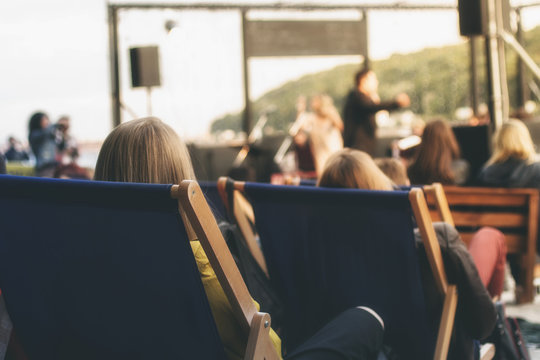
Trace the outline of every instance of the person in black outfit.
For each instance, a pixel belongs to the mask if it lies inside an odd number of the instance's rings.
[[[4,155],[3,156],[0,152],[0,174],[5,174],[7,173],[6,169],[6,165]]]
[[[375,116],[376,113],[381,110],[394,110],[400,108],[409,106],[410,102],[409,96],[403,93],[398,95],[394,100],[390,101],[381,102],[378,92],[378,81],[374,72],[368,69],[365,69],[358,72],[355,76],[355,88],[348,94],[343,111],[344,127],[344,146],[364,151],[374,156],[376,148],[376,130],[377,126]]]

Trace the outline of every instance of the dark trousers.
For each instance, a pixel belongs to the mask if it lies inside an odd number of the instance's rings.
[[[382,346],[384,329],[381,323],[370,313],[363,309],[353,308],[343,312],[327,324],[314,335],[284,359],[289,360],[360,360],[377,359],[378,354]]]

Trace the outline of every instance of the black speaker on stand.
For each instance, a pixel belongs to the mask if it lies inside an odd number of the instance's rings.
[[[138,47],[130,48],[131,74],[132,86],[133,88],[140,87],[145,87],[147,90],[147,101],[148,115],[151,115],[152,111],[151,102],[151,93],[152,87],[161,85],[160,76],[159,57],[158,46],[147,46],[145,47]]]
[[[458,0],[460,34],[463,36],[469,36],[488,35],[488,25],[487,0]],[[495,0],[496,4],[501,6],[502,12],[503,27],[505,30],[510,31],[510,15],[511,8],[509,0]]]

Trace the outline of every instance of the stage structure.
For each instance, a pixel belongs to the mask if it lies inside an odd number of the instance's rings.
[[[439,10],[458,11],[457,7],[452,5],[428,4],[415,5],[404,2],[381,4],[340,4],[336,2],[325,4],[290,4],[278,2],[274,4],[176,3],[108,3],[109,40],[111,64],[111,94],[113,127],[121,123],[122,96],[120,83],[118,25],[118,15],[120,11],[139,10],[184,10],[239,11],[242,19],[244,94],[245,105],[243,119],[243,129],[246,134],[250,133],[252,126],[251,105],[249,83],[249,58],[267,56],[363,55],[365,67],[369,64],[368,21],[369,11],[408,10]],[[479,33],[461,33],[470,39],[471,73],[471,104],[475,115],[478,109],[479,88],[477,75],[475,38],[480,35],[485,38],[488,87],[489,98],[488,103],[494,129],[500,126],[504,119],[508,119],[508,95],[504,57],[504,46],[505,42],[515,50],[521,59],[520,85],[520,98],[523,103],[528,98],[523,72],[525,64],[536,78],[540,80],[540,69],[521,46],[518,40],[521,32],[520,13],[521,9],[531,6],[539,6],[540,3],[529,4],[510,9],[508,0],[459,0],[460,21],[471,15],[469,6],[475,2],[480,24]],[[354,10],[362,14],[358,21],[258,21],[248,19],[247,15],[251,10],[316,11]],[[517,14],[517,41],[509,30],[508,13],[512,10]]]

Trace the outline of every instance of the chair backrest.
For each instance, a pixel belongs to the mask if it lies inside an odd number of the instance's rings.
[[[536,245],[538,233],[538,214],[539,194],[537,189],[505,188],[494,188],[443,186],[438,184],[424,186],[426,198],[430,208],[430,213],[434,221],[445,221],[455,226],[463,239],[467,244],[478,229],[484,226],[495,227],[505,234],[508,254],[516,254],[520,273],[516,294],[518,302],[530,302],[534,300],[534,268],[536,257]]]
[[[29,358],[34,359],[178,359],[182,358],[226,359],[178,208],[178,201],[171,198],[171,185],[129,184],[0,176],[0,287],[16,331]]]
[[[206,200],[212,211],[217,221],[223,220],[227,220],[228,218],[226,207],[220,194],[218,188],[217,182],[207,181],[198,181],[199,184],[203,193],[204,193]]]
[[[387,341],[404,358],[424,359],[432,357],[435,347],[436,329],[429,328],[413,233],[413,213],[407,191],[385,192],[342,189],[326,189],[307,187],[277,186],[245,183],[244,190],[253,206],[257,226],[271,279],[284,301],[284,340],[289,348],[294,348],[334,316],[348,308],[361,305],[370,306],[381,315],[385,322],[385,336]]]

